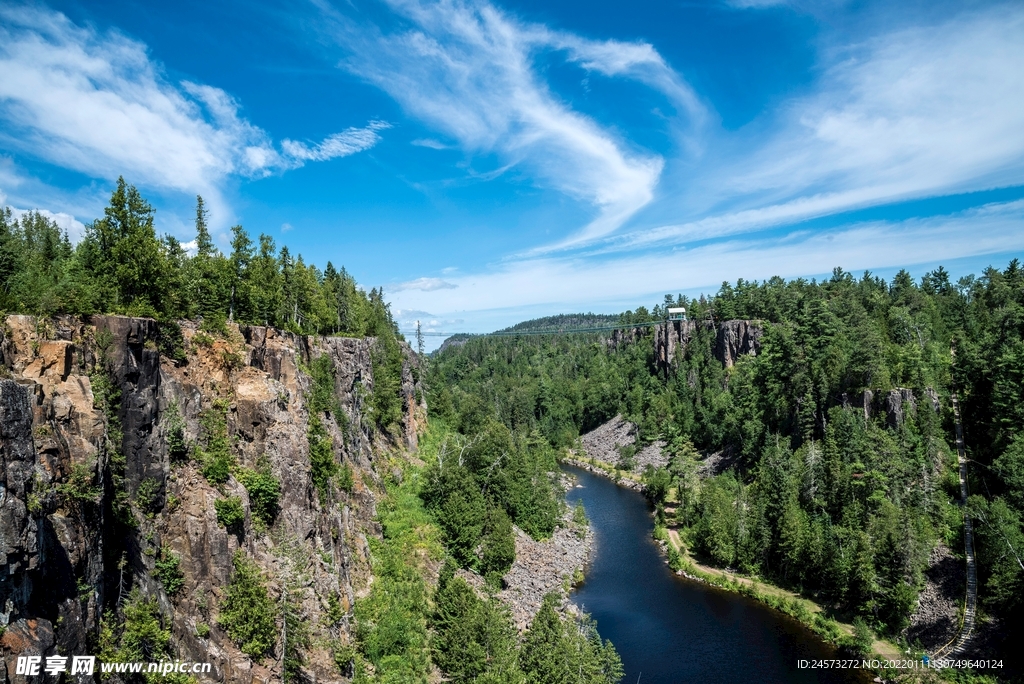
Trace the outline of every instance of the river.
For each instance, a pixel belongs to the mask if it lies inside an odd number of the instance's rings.
[[[573,600],[595,618],[601,637],[611,640],[620,654],[626,673],[622,684],[719,683],[869,683],[873,676],[864,671],[799,669],[797,661],[838,657],[835,651],[800,623],[751,599],[675,575],[665,563],[660,549],[652,538],[653,521],[648,504],[642,495],[582,469],[566,466],[581,486],[566,493],[570,506],[581,500],[594,529],[595,544],[583,585],[574,594]]]

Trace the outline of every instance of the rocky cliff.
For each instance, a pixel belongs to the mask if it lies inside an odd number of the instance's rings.
[[[218,610],[232,574],[232,556],[239,549],[255,562],[268,583],[271,598],[284,592],[309,632],[299,655],[298,678],[318,682],[343,681],[332,655],[350,641],[352,603],[370,584],[367,537],[381,534],[374,517],[384,452],[415,448],[417,431],[426,418],[416,381],[415,356],[406,350],[401,382],[402,420],[387,432],[377,428],[368,404],[374,390],[372,354],[375,340],[300,336],[269,328],[229,326],[227,335],[208,335],[191,324],[162,325],[148,319],[111,316],[51,319],[11,316],[4,323],[0,345],[0,637],[0,683],[24,681],[14,670],[14,655],[97,654],[103,613],[123,604],[131,592],[156,599],[170,631],[173,655],[180,660],[212,662],[212,680],[248,683],[281,681],[281,640],[258,662],[243,654],[218,624]],[[336,404],[321,422],[333,461],[353,476],[345,486],[316,487],[310,455],[311,363],[322,357],[328,358]],[[256,516],[247,489],[236,477],[260,469],[281,483],[276,513],[268,524]],[[222,484],[211,484],[197,455],[221,429],[234,465]],[[230,497],[239,498],[245,518],[229,530],[219,522],[215,502]],[[177,558],[178,580],[170,594],[158,566]]]
[[[698,330],[703,329],[714,333],[715,337],[712,348],[713,356],[727,367],[733,366],[741,355],[756,355],[760,352],[763,327],[760,321],[740,320],[723,321],[717,325],[710,321],[671,320],[655,326],[653,339],[655,359],[659,369],[666,373],[672,367],[678,354],[682,354],[694,338]],[[623,344],[630,344],[642,339],[647,329],[642,328],[627,328],[614,331],[608,341],[609,345],[616,347]]]

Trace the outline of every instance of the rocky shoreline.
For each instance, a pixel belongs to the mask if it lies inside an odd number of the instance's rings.
[[[584,460],[569,457],[562,459],[563,463],[576,467],[612,480],[617,485],[640,492],[645,491],[645,486],[640,482],[624,477],[620,478],[616,478],[605,470]]]
[[[562,612],[577,613],[578,609],[569,597],[569,589],[584,571],[594,545],[593,529],[588,523],[583,530],[573,521],[572,509],[567,507],[565,515],[549,540],[537,541],[518,528],[514,526],[516,555],[512,567],[502,580],[503,588],[497,595],[511,610],[514,624],[520,632],[526,629],[538,611],[545,594],[554,591],[560,594]],[[461,569],[458,574],[482,593],[485,589],[483,577]],[[575,486],[575,482],[567,478],[562,480],[567,489]]]
[[[636,474],[642,474],[648,466],[655,468],[662,468],[668,466],[669,456],[664,450],[666,443],[660,440],[637,448],[638,428],[634,423],[626,420],[619,414],[612,419],[580,437],[582,452],[586,457],[595,459]],[[628,449],[632,455],[627,458],[623,455],[623,449]]]

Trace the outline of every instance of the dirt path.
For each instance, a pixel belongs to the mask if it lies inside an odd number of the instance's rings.
[[[955,434],[959,468],[959,476],[961,495],[960,505],[964,508],[964,534],[967,577],[964,616],[957,635],[933,654],[934,658],[950,657],[963,652],[973,632],[977,598],[977,571],[974,550],[972,518],[966,513],[966,504],[968,496],[967,477],[967,461],[964,445],[962,425],[957,394],[954,389],[951,395],[955,424]],[[951,351],[951,356],[955,361],[955,346]]]

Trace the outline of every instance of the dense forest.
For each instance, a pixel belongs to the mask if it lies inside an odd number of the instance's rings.
[[[917,282],[903,270],[889,283],[866,272],[860,279],[837,268],[830,279],[724,283],[716,295],[695,300],[667,295],[661,305],[623,313],[622,324],[646,323],[663,317],[667,306],[686,306],[695,325],[694,336],[665,370],[654,358],[653,330],[634,328],[629,343],[612,344],[605,334],[473,338],[435,354],[429,375],[431,413],[469,437],[490,421],[559,450],[575,447],[579,436],[620,413],[637,424],[640,442],[662,441],[670,457],[668,468],[646,472],[647,489],[664,521],[678,525],[688,549],[706,562],[738,569],[811,595],[841,618],[863,620],[879,632],[899,639],[914,608],[931,549],[940,542],[962,555],[962,523],[949,398],[954,382],[961,399],[970,466],[970,512],[976,522],[982,610],[1002,621],[1001,632],[1020,636],[1024,570],[1019,557],[1024,545],[1024,437],[1016,440],[1024,423],[1024,273],[1016,259],[1001,271],[994,268],[953,282],[941,266]],[[763,331],[760,352],[726,368],[713,354],[717,323],[734,319],[756,320]],[[864,391],[879,397],[898,387],[911,390],[898,420],[878,409],[864,416]],[[729,465],[712,477],[698,477],[698,468],[709,454]]]

